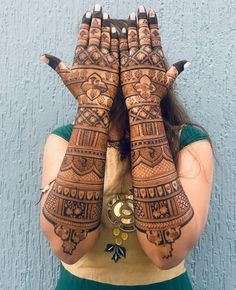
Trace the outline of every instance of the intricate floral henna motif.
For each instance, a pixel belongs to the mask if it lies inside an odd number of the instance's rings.
[[[114,97],[116,93],[119,79],[118,74],[118,39],[116,31],[113,29],[111,34],[110,25],[106,14],[103,20],[101,8],[94,10],[93,15],[88,12],[83,18],[80,30],[72,68],[68,69],[59,59],[49,55],[45,55],[44,60],[53,68],[58,72],[65,84],[74,96],[78,102],[79,106],[69,144],[59,172],[54,184],[50,190],[43,208],[43,213],[46,219],[54,225],[54,232],[64,242],[62,243],[63,251],[67,254],[72,255],[78,243],[87,237],[88,232],[94,231],[100,225],[102,210],[102,199],[109,120],[109,111],[112,105]]]
[[[181,235],[181,228],[190,221],[194,213],[192,208],[179,180],[166,136],[160,108],[160,101],[165,96],[186,61],[177,64],[166,72],[160,38],[156,15],[154,11],[150,11],[148,17],[143,7],[140,8],[138,16],[138,28],[136,28],[134,14],[130,16],[130,25],[127,36],[123,28],[120,43],[121,67],[121,82],[124,95],[129,114],[131,141],[131,153],[134,205],[135,226],[140,231],[146,233],[147,239],[152,243],[156,244],[161,254],[162,258],[168,258],[172,256],[173,244]],[[136,44],[137,38],[140,41]]]

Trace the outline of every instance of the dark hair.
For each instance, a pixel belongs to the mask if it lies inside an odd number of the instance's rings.
[[[212,142],[206,130],[200,125],[192,121],[186,110],[174,94],[173,89],[171,89],[166,96],[162,99],[161,104],[161,110],[165,129],[167,138],[173,158],[175,164],[176,166],[179,150],[180,152],[179,143],[179,131],[184,124],[190,124],[198,127],[202,129],[202,131],[206,133],[209,141],[213,149]],[[121,158],[127,157],[128,155],[130,159],[130,155],[129,134],[130,134],[129,125],[128,113],[126,107],[125,102],[121,88],[118,88],[118,93],[114,100],[113,105],[110,112],[110,121],[120,125],[123,132],[123,138],[121,142]],[[127,20],[111,19],[111,25],[116,27],[118,34],[120,34],[123,27],[127,28],[128,24]],[[164,60],[166,69],[169,67],[167,60]]]

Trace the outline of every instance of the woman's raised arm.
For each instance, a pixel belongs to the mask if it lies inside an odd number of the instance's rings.
[[[72,134],[59,170],[54,183],[52,183],[42,208],[41,223],[42,230],[48,239],[55,254],[63,261],[69,264],[73,264],[94,244],[99,232],[99,227],[101,223],[104,178],[109,122],[109,112],[116,94],[119,79],[118,70],[118,36],[114,27],[111,31],[108,15],[102,12],[100,5],[96,5],[92,15],[89,11],[82,19],[73,65],[70,70],[60,59],[46,54],[41,59],[49,64],[60,76],[79,104],[73,127]],[[61,148],[61,152],[65,150],[65,144],[60,143],[55,137],[50,137],[47,142],[45,154],[45,168],[46,172],[52,166],[50,175],[54,175],[58,169],[59,158],[53,150],[57,147]],[[57,166],[51,165],[55,161]]]
[[[161,109],[161,100],[165,97],[176,78],[186,65],[188,61],[181,61],[175,64],[167,71],[164,64],[164,59],[156,14],[152,9],[147,15],[145,8],[141,6],[138,12],[138,20],[133,12],[130,17],[128,31],[124,29],[120,41],[121,67],[121,83],[129,116],[130,128],[132,176],[133,184],[135,223],[139,240],[143,249],[150,258],[159,268],[168,269],[177,265],[182,261],[198,239],[205,223],[208,210],[213,170],[211,145],[206,141],[199,142],[190,146],[198,162],[193,162],[188,153],[187,149],[183,149],[178,165],[178,171],[175,166],[166,135]],[[185,171],[190,163],[193,177],[179,179],[179,171]]]

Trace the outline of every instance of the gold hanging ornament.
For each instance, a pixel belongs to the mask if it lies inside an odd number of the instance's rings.
[[[131,232],[135,231],[134,218],[133,195],[131,191],[132,187],[129,187],[129,194],[121,193],[117,193],[111,197],[107,204],[107,216],[109,220],[114,226],[112,231],[114,238],[114,243],[110,243],[106,245],[106,247],[104,251],[109,252],[113,252],[112,258],[116,263],[122,256],[126,258],[126,248],[122,246],[123,242],[127,240]]]

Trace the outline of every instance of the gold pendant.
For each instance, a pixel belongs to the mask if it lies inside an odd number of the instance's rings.
[[[116,263],[122,256],[126,258],[126,248],[122,246],[123,241],[127,240],[131,232],[135,231],[134,220],[133,198],[133,194],[131,192],[131,187],[128,194],[122,193],[117,193],[111,197],[107,204],[107,216],[109,220],[114,226],[112,231],[114,238],[114,243],[108,243],[104,251],[109,252],[114,252],[112,258]]]

